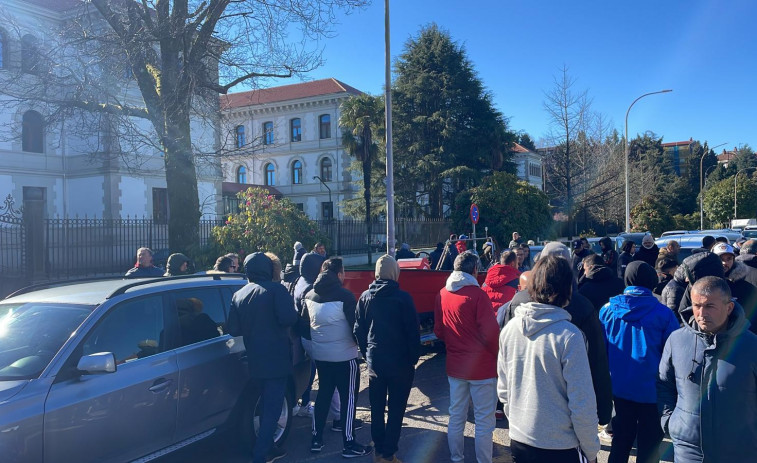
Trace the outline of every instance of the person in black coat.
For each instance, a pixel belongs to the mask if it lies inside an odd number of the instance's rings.
[[[257,252],[247,256],[244,262],[244,267],[249,283],[239,290],[233,295],[226,330],[231,336],[242,336],[248,355],[248,366],[255,389],[259,392],[264,411],[260,419],[260,427],[253,451],[253,463],[269,462],[270,452],[276,452],[279,456],[283,450],[273,448],[273,438],[284,400],[288,377],[292,374],[293,368],[290,329],[299,319],[292,298],[282,284],[273,281],[273,264],[270,258],[263,253]]]
[[[746,318],[750,321],[749,331],[757,333],[757,289],[754,278],[757,277],[757,270],[753,269],[742,262],[735,260],[735,253],[733,247],[725,243],[717,243],[713,248],[713,253],[719,256],[722,262],[724,271],[724,277],[728,282],[731,289],[732,295],[739,303],[744,310]]]
[[[403,419],[414,376],[415,367],[420,355],[420,334],[417,313],[410,294],[400,289],[397,282],[400,271],[398,264],[390,255],[384,255],[378,259],[375,269],[375,280],[358,300],[354,331],[360,350],[367,361],[369,381],[369,395],[371,407],[371,433],[377,457],[382,456],[385,461],[393,461],[397,451]],[[388,396],[388,416],[385,411]]]
[[[612,270],[604,265],[603,257],[593,254],[584,258],[583,262],[584,268],[584,275],[578,285],[578,291],[590,301],[598,314],[600,309],[613,297],[623,293],[625,286],[622,280],[620,280]]]
[[[625,240],[621,247],[621,252],[618,258],[618,277],[622,280],[624,277],[626,268],[634,259],[634,255],[636,247],[635,243],[630,240]]]
[[[599,245],[602,251],[601,255],[604,261],[605,266],[608,267],[617,277],[619,261],[618,263],[619,255],[614,249],[613,242],[609,237],[605,236],[599,240]]]
[[[660,251],[658,246],[655,243],[652,235],[646,234],[642,240],[642,245],[634,255],[634,261],[643,261],[650,265],[654,269]]]
[[[658,279],[657,285],[653,288],[653,293],[662,297],[664,288],[668,285],[669,282],[673,280],[676,271],[678,267],[677,259],[673,256],[665,256],[657,260],[656,268]],[[662,303],[666,303],[663,299]]]
[[[678,303],[676,315],[682,322],[681,313],[691,306],[691,299],[690,294],[691,288],[696,281],[707,276],[712,276],[724,278],[724,270],[720,258],[712,252],[704,251],[687,257],[681,264],[687,285]]]
[[[572,242],[573,253],[572,260],[570,260],[574,275],[574,279],[576,282],[580,280],[584,273],[583,263],[583,259],[594,253],[584,246],[584,242],[580,239],[577,239]],[[542,256],[544,255],[542,250]]]
[[[600,425],[605,425],[610,422],[612,411],[612,389],[610,377],[604,330],[599,320],[597,312],[590,301],[580,293],[574,284],[570,301],[564,309],[571,315],[571,322],[582,331],[586,339],[588,357],[597,404],[598,421]],[[504,313],[505,324],[511,319],[515,309],[518,305],[532,301],[527,290],[517,292]],[[541,256],[553,255],[561,257],[570,262],[570,252],[566,246],[558,242],[549,242],[542,251]]]

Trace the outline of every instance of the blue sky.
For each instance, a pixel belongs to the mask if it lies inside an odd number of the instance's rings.
[[[391,7],[392,58],[402,53],[407,38],[417,35],[421,27],[434,22],[449,32],[453,39],[464,46],[482,81],[493,95],[496,106],[510,119],[511,129],[527,131],[536,141],[547,133],[548,119],[543,107],[544,94],[565,64],[579,89],[587,89],[595,111],[601,112],[622,132],[625,112],[633,100],[644,93],[671,88],[673,93],[650,96],[636,103],[629,116],[630,136],[650,130],[664,137],[665,142],[697,139],[714,146],[726,142],[728,148],[747,143],[757,149],[757,38],[754,25],[757,18],[757,2],[751,0],[583,1],[547,0],[470,0],[466,2],[446,0],[392,0]],[[383,93],[384,76],[384,2],[376,0],[367,8],[339,16],[334,37],[321,41],[325,65],[308,75],[313,79],[333,77],[371,94]]]

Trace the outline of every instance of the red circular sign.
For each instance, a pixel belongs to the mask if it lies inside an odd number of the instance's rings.
[[[472,204],[470,210],[470,217],[473,224],[477,224],[479,220],[479,210],[476,204]]]

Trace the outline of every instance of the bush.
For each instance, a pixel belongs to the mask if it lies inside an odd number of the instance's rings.
[[[294,251],[293,244],[297,241],[302,242],[306,249],[311,249],[318,240],[326,243],[326,238],[322,236],[316,223],[311,220],[288,199],[277,199],[265,190],[258,188],[251,188],[237,194],[241,201],[239,213],[230,215],[224,225],[213,229],[213,234],[223,252],[237,252],[243,260],[245,255],[257,252],[271,252],[277,255],[284,265],[292,260]]]

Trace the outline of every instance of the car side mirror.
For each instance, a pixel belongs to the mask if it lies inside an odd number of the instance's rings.
[[[114,373],[116,370],[116,362],[114,354],[110,352],[102,352],[81,357],[77,365],[77,370],[85,374],[97,374]]]

